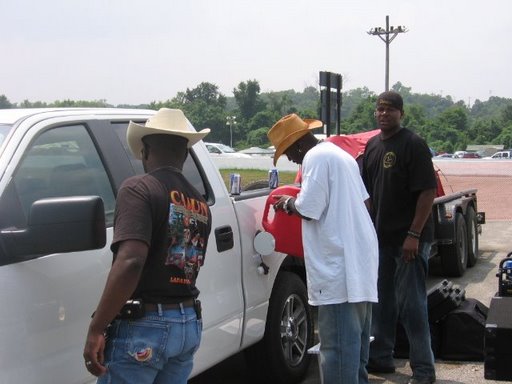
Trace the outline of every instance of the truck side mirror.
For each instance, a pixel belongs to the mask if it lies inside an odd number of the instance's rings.
[[[98,196],[76,196],[70,197],[47,198],[35,201],[30,208],[27,229],[1,229],[0,234],[4,249],[8,257],[8,263],[35,258],[43,254],[80,251],[103,248],[106,243],[106,227],[103,200]]]

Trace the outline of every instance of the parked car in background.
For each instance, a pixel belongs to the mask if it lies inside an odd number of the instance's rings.
[[[273,156],[275,152],[275,149],[264,148],[256,147],[251,147],[239,151],[238,153],[251,155],[254,156]]]
[[[506,150],[502,151],[499,151],[495,153],[491,156],[485,157],[487,159],[512,159],[512,150]]]
[[[231,147],[227,145],[219,143],[213,143],[205,142],[205,144],[209,153],[214,156],[218,156],[238,158],[251,158],[250,154],[241,153],[236,151]]]
[[[454,154],[450,153],[441,153],[443,154],[439,154],[435,156],[434,157],[434,158],[441,159],[441,158],[443,159],[450,158],[450,159],[454,157]]]
[[[481,158],[480,154],[476,152],[465,152],[462,156],[462,158]]]
[[[467,151],[456,151],[455,153],[454,151],[453,158],[463,158],[463,157],[466,152]]]

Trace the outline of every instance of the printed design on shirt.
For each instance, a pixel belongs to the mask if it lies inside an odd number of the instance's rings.
[[[396,154],[393,152],[388,152],[384,155],[383,160],[383,166],[385,169],[390,168],[391,168],[395,165],[396,161]]]
[[[184,277],[173,276],[170,282],[176,284],[191,284],[194,277],[203,263],[205,251],[205,238],[201,236],[208,221],[208,207],[204,202],[188,197],[177,191],[171,191],[169,195],[170,200],[168,224],[169,222],[169,246],[165,265],[173,265],[182,270],[184,274]]]
[[[145,362],[151,359],[152,355],[152,349],[151,347],[147,347],[144,349],[142,349],[133,353],[129,352],[129,353],[133,358],[139,362]]]

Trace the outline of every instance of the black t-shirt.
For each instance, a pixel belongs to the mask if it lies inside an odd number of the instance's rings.
[[[363,178],[372,202],[372,216],[381,245],[402,246],[415,214],[417,198],[422,190],[436,189],[437,184],[430,151],[425,141],[410,130],[402,128],[393,136],[383,141],[380,135],[376,135],[368,141],[365,151],[363,162]],[[431,214],[424,227],[421,238],[422,241],[433,241],[433,223]]]
[[[114,223],[114,237],[111,248],[115,255],[120,242],[126,240],[141,240],[148,244],[149,251],[140,281],[132,298],[140,298],[149,303],[175,303],[191,297],[198,297],[199,291],[195,285],[198,272],[204,261],[208,238],[211,228],[211,213],[208,205],[203,197],[186,179],[179,170],[169,167],[163,167],[144,175],[131,177],[123,183],[118,193]]]

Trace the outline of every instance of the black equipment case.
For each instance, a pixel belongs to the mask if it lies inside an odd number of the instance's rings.
[[[441,322],[441,343],[438,357],[446,360],[463,361],[484,361],[484,340],[486,321],[488,314],[488,308],[478,300],[471,298],[466,298],[459,307],[453,310],[444,317]]]
[[[512,297],[504,297],[496,296],[491,299],[485,330],[485,343],[484,375],[485,379],[500,380],[512,380]]]
[[[430,289],[427,293],[429,323],[437,323],[442,319],[450,312],[460,306],[465,299],[465,290],[458,286],[447,280],[444,280],[439,283]]]

